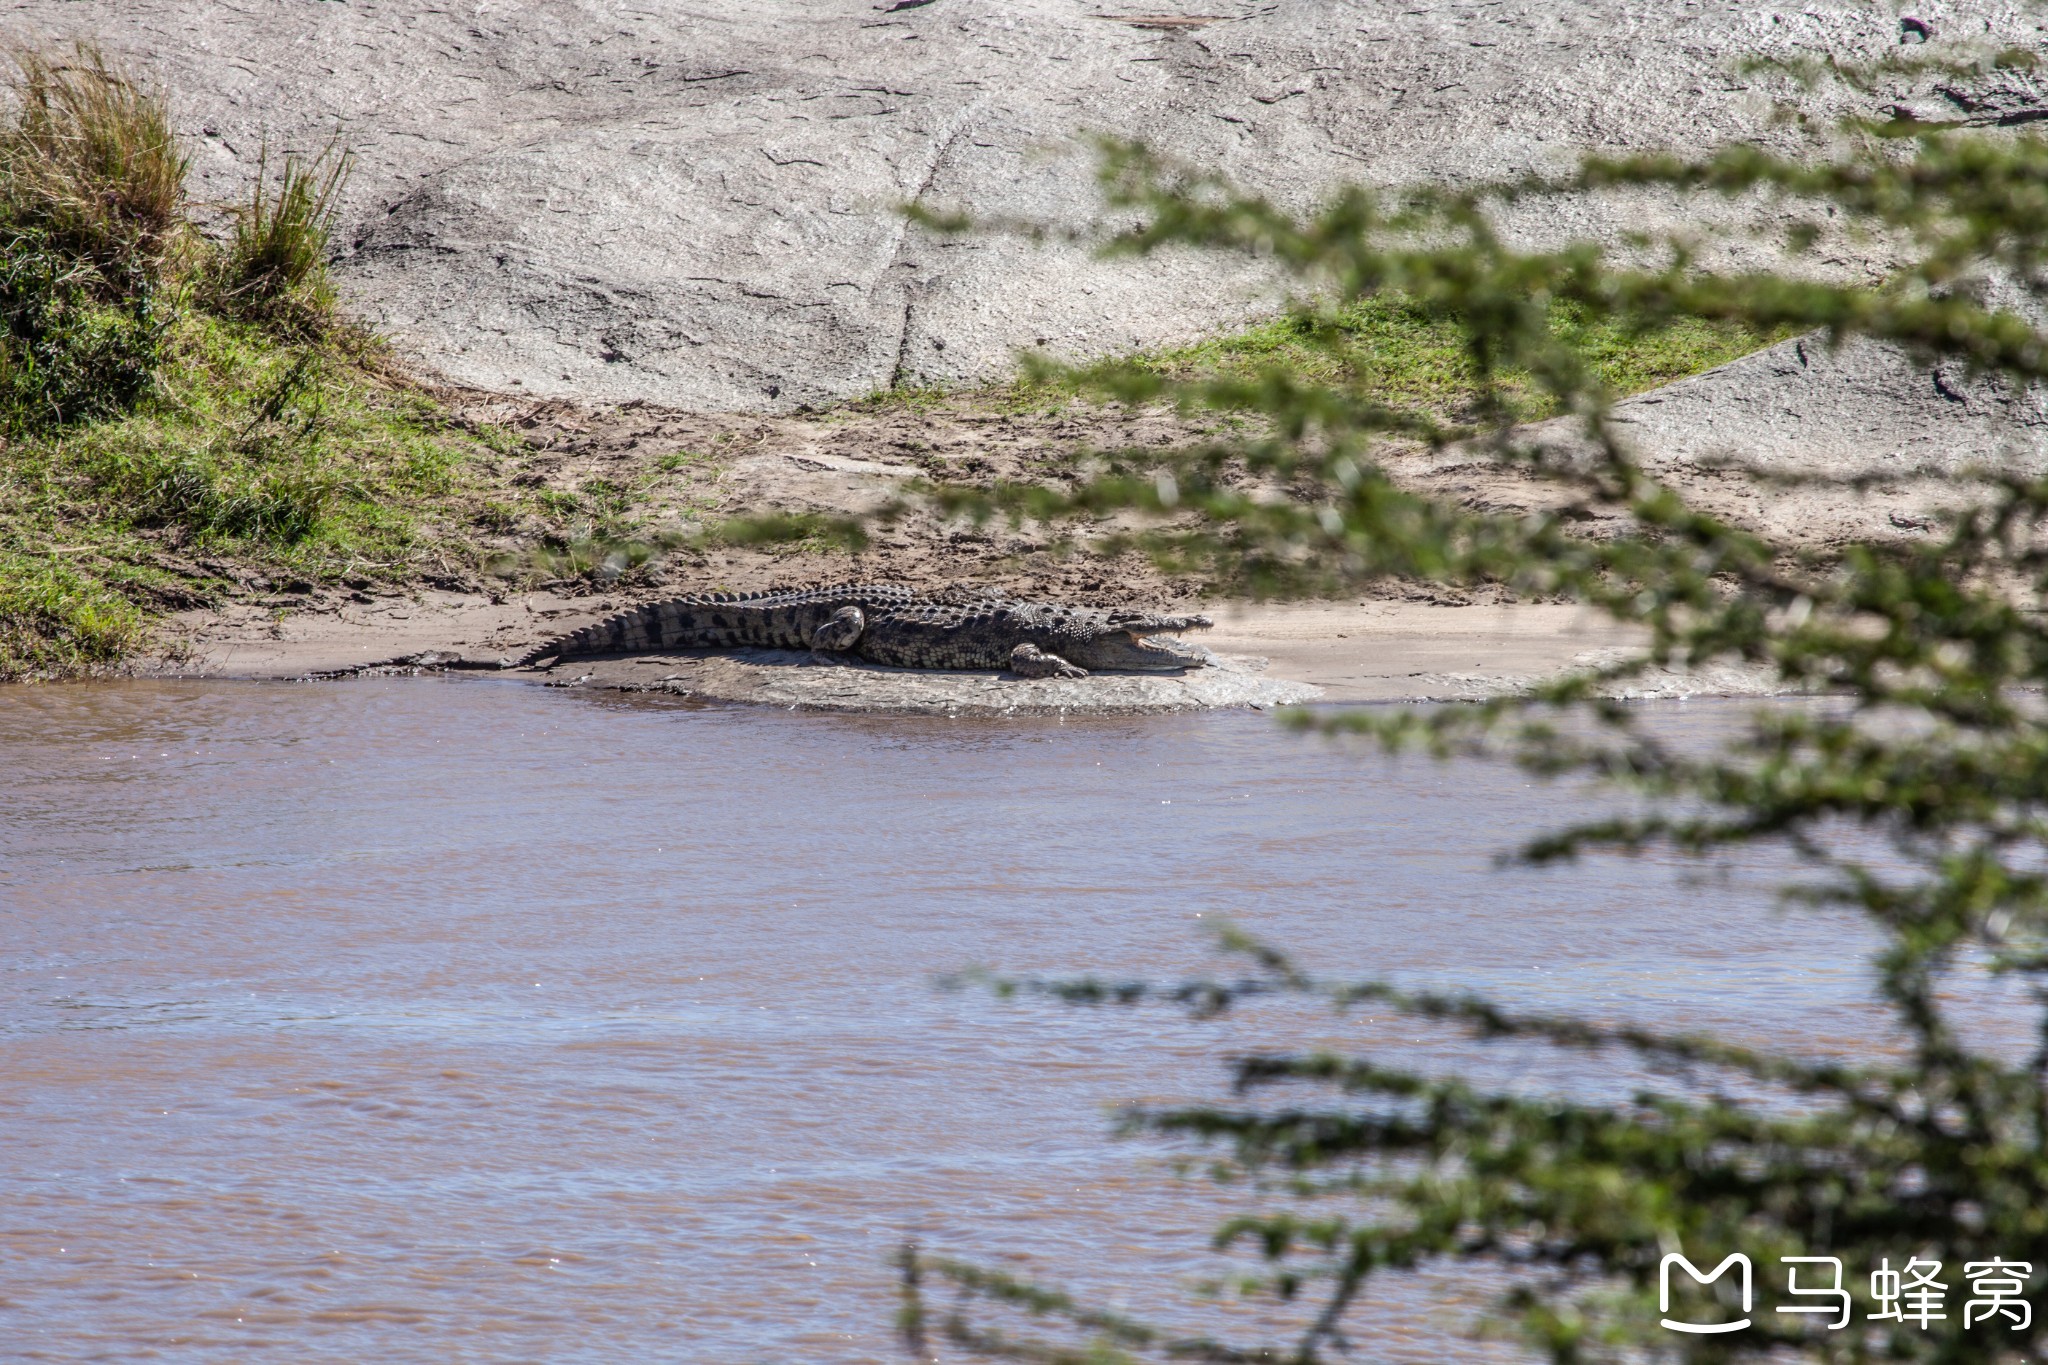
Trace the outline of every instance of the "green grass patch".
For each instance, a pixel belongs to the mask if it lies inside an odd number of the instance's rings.
[[[1292,380],[1338,385],[1391,406],[1428,412],[1443,420],[1469,415],[1481,388],[1460,320],[1388,293],[1363,299],[1331,316],[1290,313],[1184,346],[1155,349],[1053,373],[963,390],[915,383],[877,391],[841,405],[842,412],[869,413],[894,410],[924,413],[961,400],[995,415],[1055,415],[1093,387],[1088,378],[1122,366],[1176,380],[1251,379],[1268,372],[1286,373]],[[1589,316],[1572,305],[1559,304],[1550,311],[1551,334],[1582,357],[1601,386],[1616,398],[1636,394],[1715,368],[1793,334],[1689,318],[1649,326]],[[1505,378],[1509,398],[1523,421],[1553,415],[1553,409],[1528,376],[1510,372]]]
[[[0,678],[62,672],[111,661],[142,642],[151,610],[217,595],[231,580],[194,572],[193,566],[225,562],[239,579],[318,584],[340,580],[402,581],[425,572],[475,569],[468,528],[494,517],[510,522],[517,508],[482,497],[490,467],[512,447],[502,434],[457,424],[432,402],[387,379],[369,355],[328,341],[284,342],[258,326],[189,311],[168,326],[152,392],[123,415],[16,436],[0,450],[0,544],[23,548],[0,558]]]
[[[44,553],[0,551],[0,678],[73,673],[116,661],[146,640],[148,624],[145,612],[92,568],[75,567],[46,549]]]
[[[1460,320],[1429,311],[1393,295],[1380,295],[1358,301],[1329,319],[1330,333],[1319,335],[1315,319],[1291,314],[1192,345],[1141,354],[1132,363],[1176,380],[1205,376],[1248,378],[1270,370],[1283,370],[1296,378],[1352,386],[1387,404],[1455,415],[1468,408],[1478,390],[1477,374]],[[1582,310],[1562,305],[1551,310],[1551,333],[1582,357],[1605,390],[1618,397],[1646,391],[1724,364],[1783,338],[1738,325],[1687,318],[1655,327],[1638,327],[1613,318],[1589,318]],[[1522,417],[1531,420],[1552,414],[1527,377],[1510,377],[1510,386],[1522,400]]]

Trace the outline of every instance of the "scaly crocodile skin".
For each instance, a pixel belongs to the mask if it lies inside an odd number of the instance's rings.
[[[658,653],[672,650],[753,647],[852,655],[879,664],[908,668],[970,670],[1010,669],[1026,676],[1083,676],[1089,670],[1176,671],[1204,664],[1206,655],[1145,637],[1209,627],[1208,618],[1017,601],[993,595],[952,601],[936,599],[900,583],[858,583],[741,595],[690,595],[631,609],[530,650],[511,667],[600,654]]]

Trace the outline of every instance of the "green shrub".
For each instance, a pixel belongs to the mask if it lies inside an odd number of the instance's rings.
[[[162,355],[166,319],[153,290],[111,302],[92,286],[92,267],[56,249],[44,231],[16,226],[0,226],[0,434],[11,435],[114,415],[127,409],[150,389]]]

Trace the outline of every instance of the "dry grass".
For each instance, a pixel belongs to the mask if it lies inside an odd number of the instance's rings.
[[[168,268],[185,234],[184,183],[189,161],[179,148],[163,92],[110,65],[99,50],[81,42],[64,55],[21,49],[14,54],[17,107],[12,124],[0,133],[0,213],[11,227],[39,232],[51,246],[97,270],[109,289],[126,293],[155,282]]]

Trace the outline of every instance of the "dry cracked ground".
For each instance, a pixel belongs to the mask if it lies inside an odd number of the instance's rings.
[[[2003,71],[1967,91],[1909,78],[1864,93],[1839,84],[1808,91],[1744,65],[1753,59],[1874,58],[1920,38],[2041,49],[2039,19],[2014,3],[1768,5],[1730,0],[1092,0],[698,0],[697,4],[490,0],[445,5],[287,0],[125,0],[119,7],[15,0],[0,9],[13,40],[88,38],[159,73],[175,91],[200,193],[225,204],[245,192],[261,154],[342,140],[354,153],[338,267],[348,303],[461,408],[527,435],[516,478],[568,490],[602,477],[652,520],[766,508],[857,509],[886,500],[908,475],[1026,472],[1081,448],[1165,442],[1180,430],[1160,414],[1006,412],[976,404],[972,386],[1005,375],[1023,349],[1080,357],[1186,342],[1274,309],[1273,283],[1246,266],[1185,255],[1112,263],[1063,238],[1098,227],[1089,134],[1137,136],[1286,202],[1305,205],[1338,184],[1466,181],[1565,168],[1585,150],[1696,149],[1741,138],[1788,149],[1804,134],[1787,101],[1816,123],[1902,109],[2012,123],[2048,111],[2038,75]],[[1949,472],[1994,450],[2036,460],[2048,449],[2042,406],[1871,347],[1835,353],[1793,340],[1628,404],[1624,415],[1651,465],[1728,510],[1815,544],[1855,532],[1913,533]],[[482,661],[639,594],[703,582],[738,588],[855,572],[942,583],[970,579],[1091,600],[1135,594],[1182,601],[1198,588],[1130,564],[1061,558],[1027,534],[911,520],[857,558],[735,550],[677,563],[599,595],[433,592],[361,602],[262,598],[185,623],[188,670],[253,673],[339,668],[427,651]],[[1469,695],[1629,643],[1566,609],[1413,597],[1396,588],[1364,602],[1224,610],[1218,650],[1271,658],[1267,677],[1321,685],[1332,698]],[[1736,202],[1717,223],[1654,193],[1528,205],[1505,222],[1518,243],[1553,243],[1689,225],[1721,265],[1767,254],[1773,209]],[[1712,467],[1732,453],[1785,469],[1885,475],[1856,505],[1762,492]],[[1480,506],[1524,504],[1533,494],[1479,463],[1416,457],[1405,473]],[[906,223],[904,203],[1049,225],[1049,243],[1003,233],[942,240]],[[1855,278],[1883,271],[1886,247],[1843,240],[1823,266]],[[955,386],[960,396],[922,406],[848,402],[905,385]]]

